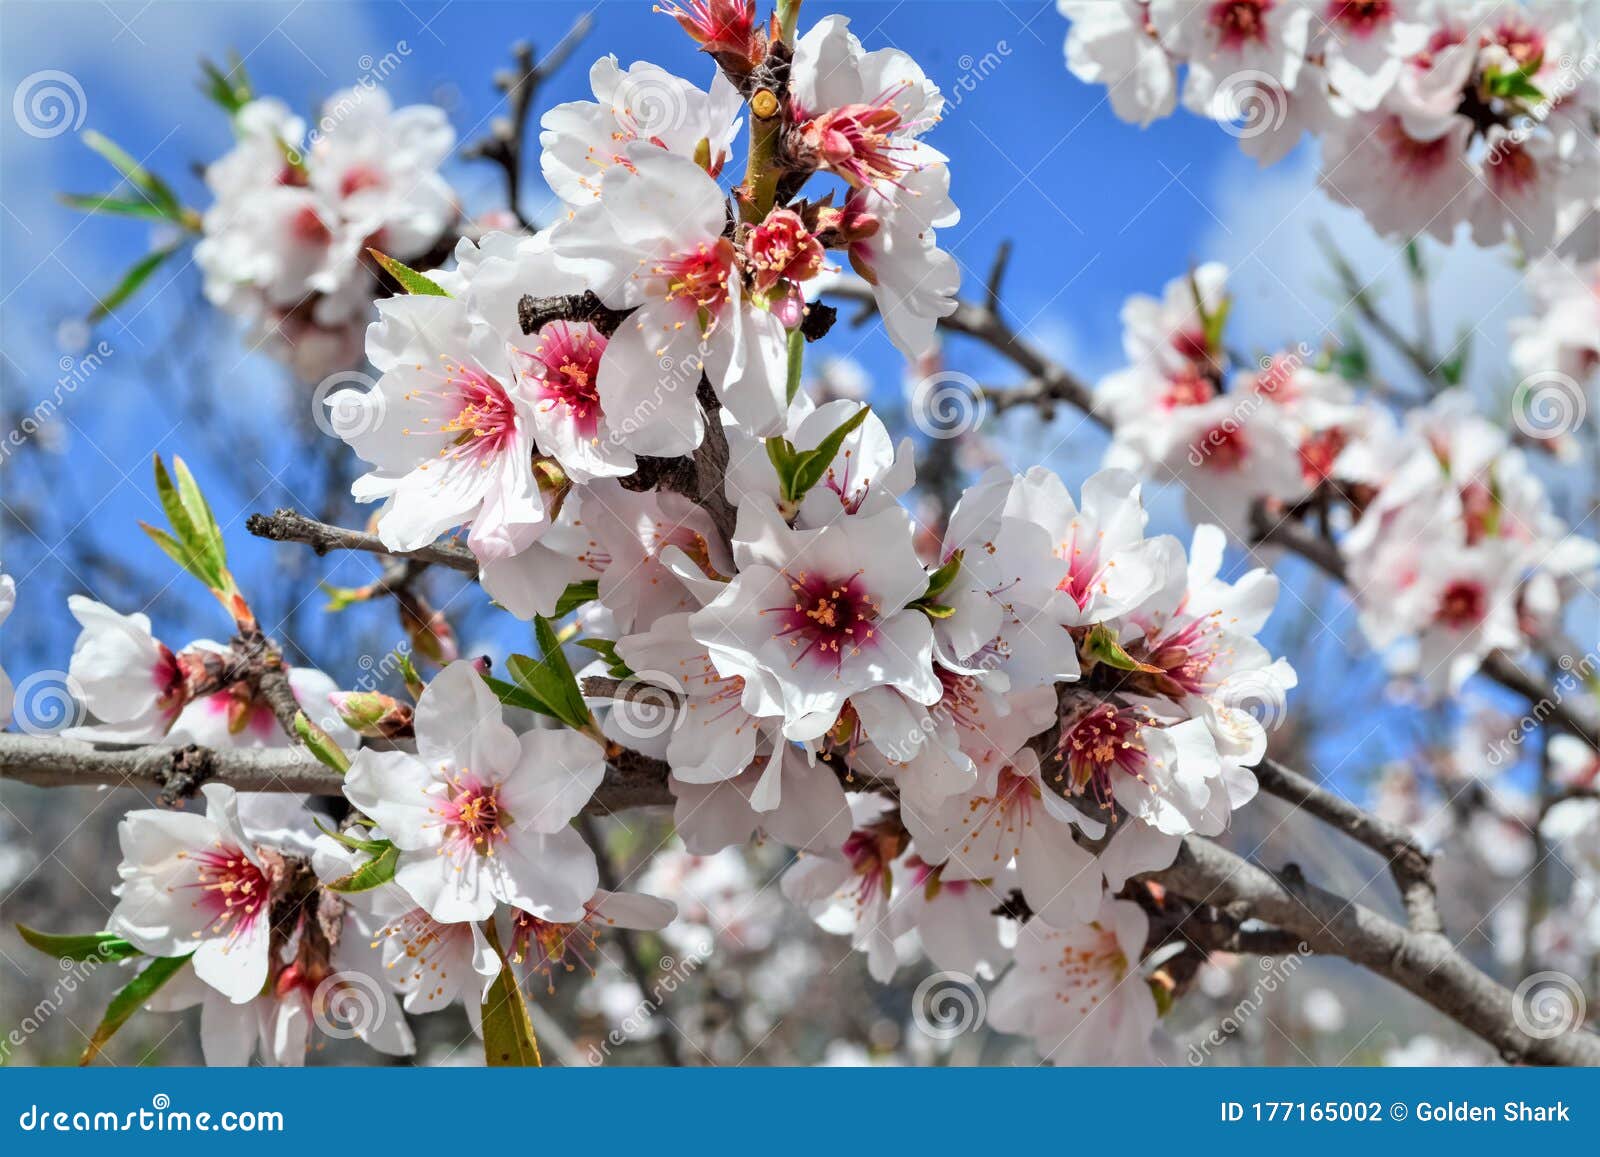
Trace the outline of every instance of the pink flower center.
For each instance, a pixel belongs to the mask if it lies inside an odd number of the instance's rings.
[[[1485,174],[1486,180],[1497,195],[1504,197],[1515,197],[1525,193],[1537,183],[1540,174],[1538,163],[1529,151],[1521,145],[1508,140],[1502,142],[1501,147],[1492,149],[1485,156],[1486,163]]]
[[[265,873],[240,848],[219,844],[214,849],[196,853],[179,853],[180,857],[193,859],[196,870],[195,882],[189,886],[202,892],[195,906],[205,912],[210,923],[207,931],[211,937],[224,936],[231,942],[250,932],[258,919],[267,915],[270,902],[270,886]]]
[[[1378,139],[1388,151],[1392,162],[1400,170],[1399,177],[1414,179],[1426,179],[1451,161],[1451,135],[1446,133],[1433,140],[1418,140],[1408,135],[1399,117],[1391,116],[1376,129]]]
[[[330,243],[332,238],[331,232],[312,206],[302,206],[291,219],[289,226],[290,234],[295,241],[303,245],[313,247],[322,247]]]
[[[446,828],[445,848],[459,857],[473,854],[492,856],[495,846],[505,837],[505,827],[511,820],[499,801],[497,786],[481,782],[463,770],[450,784],[451,793],[443,804],[433,810]]]
[[[1161,399],[1162,404],[1167,410],[1202,404],[1212,399],[1216,393],[1215,387],[1211,380],[1191,366],[1179,374],[1168,378],[1166,390]],[[1205,356],[1202,340],[1201,347],[1201,356]]]
[[[1188,695],[1205,694],[1210,688],[1206,677],[1218,654],[1216,643],[1213,638],[1215,613],[1204,618],[1191,620],[1169,635],[1157,639],[1149,645],[1149,654],[1143,661],[1162,670],[1162,675],[1153,677],[1160,692],[1176,700]]]
[[[1394,15],[1393,0],[1330,0],[1327,9],[1328,23],[1340,26],[1355,37],[1364,38],[1372,34],[1392,19]]]
[[[789,209],[778,209],[769,214],[765,221],[751,231],[746,240],[746,253],[756,287],[763,290],[770,288],[780,280],[803,281],[815,276],[822,268],[824,257],[822,246],[806,229],[798,214]]]
[[[340,196],[347,198],[367,189],[380,188],[386,183],[383,174],[369,165],[356,165],[347,170],[343,175],[340,182]]]
[[[727,302],[729,295],[729,282],[736,254],[731,242],[725,238],[718,238],[714,243],[700,243],[695,249],[676,254],[655,267],[654,272],[665,279],[667,284],[666,300],[686,299],[697,307],[716,312]]]
[[[1349,442],[1348,434],[1343,428],[1334,427],[1310,435],[1302,443],[1299,449],[1302,477],[1309,484],[1313,485],[1331,477],[1334,464]]]
[[[1079,543],[1080,527],[1074,523],[1071,540],[1057,546],[1056,555],[1068,563],[1068,573],[1058,584],[1058,589],[1070,595],[1081,610],[1087,606],[1097,592],[1097,588],[1103,589],[1105,575],[1108,568],[1100,559],[1100,536],[1096,535],[1094,540],[1086,545]]]
[[[601,413],[597,384],[599,364],[608,340],[592,325],[554,321],[540,331],[537,344],[531,354],[517,351],[531,366],[533,373],[528,383],[533,395],[547,407],[565,406],[585,437],[595,437]]]
[[[897,185],[910,168],[903,156],[905,149],[898,137],[906,128],[901,114],[891,103],[904,86],[893,86],[869,104],[851,104],[830,110],[802,124],[800,128],[801,139],[826,167],[843,178],[854,188],[867,188],[881,180]]]
[[[1216,32],[1220,46],[1236,52],[1249,43],[1265,44],[1268,36],[1266,17],[1275,4],[1275,0],[1217,0],[1210,8],[1209,21]]]
[[[1483,620],[1487,612],[1487,595],[1481,583],[1464,579],[1454,581],[1447,585],[1441,595],[1435,617],[1438,622],[1448,627],[1459,630],[1471,628]]]
[[[486,467],[487,459],[504,451],[514,439],[517,426],[516,408],[500,382],[480,369],[459,363],[446,362],[447,394],[456,404],[456,412],[439,430],[456,436],[451,444],[440,451],[440,457],[480,459]]]
[[[1203,464],[1210,469],[1226,472],[1238,470],[1249,456],[1250,446],[1244,432],[1236,423],[1229,422],[1216,425],[1207,431],[1194,445],[1203,455]]]
[[[1544,56],[1546,48],[1543,34],[1535,27],[1519,17],[1512,17],[1499,24],[1492,37],[1511,57],[1520,68],[1537,68]]]
[[[837,667],[847,654],[854,655],[875,637],[880,607],[867,591],[859,571],[841,580],[802,570],[797,576],[786,574],[793,597],[793,603],[761,612],[778,614],[780,623],[776,636],[789,639],[790,646],[800,649],[794,665],[811,656],[821,665]]]
[[[760,42],[755,33],[755,0],[684,0],[683,5],[674,0],[669,0],[656,9],[671,16],[709,53],[730,53],[750,64],[760,58]]]
[[[557,966],[570,973],[580,965],[593,975],[595,970],[584,950],[592,953],[597,947],[597,932],[588,918],[579,923],[555,923],[541,919],[521,909],[514,909],[510,951],[511,961],[516,964],[527,964],[532,972],[546,976],[547,992],[554,993],[553,973]]]
[[[1108,703],[1101,703],[1089,711],[1061,735],[1057,752],[1066,761],[1072,791],[1077,795],[1091,789],[1096,800],[1104,807],[1112,802],[1113,774],[1119,772],[1139,778],[1146,759],[1146,751],[1138,741],[1141,723],[1135,716]]]

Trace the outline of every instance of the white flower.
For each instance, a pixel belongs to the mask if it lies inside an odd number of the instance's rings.
[[[185,679],[174,654],[151,634],[149,617],[141,613],[121,615],[102,604],[76,594],[68,599],[69,608],[81,627],[69,666],[69,677],[82,693],[84,707],[98,722],[65,730],[67,738],[129,742],[148,742],[161,739],[168,733],[185,700]]]
[[[270,704],[259,696],[251,696],[247,685],[241,684],[189,701],[179,713],[168,736],[170,742],[192,743],[213,748],[240,747],[287,747],[294,743],[283,729]],[[329,697],[339,689],[330,677],[312,668],[292,668],[286,673],[295,697],[310,718],[342,748],[355,748],[359,739],[332,707]],[[221,645],[202,640],[192,644],[185,651],[207,650],[224,651]]]
[[[382,376],[371,391],[340,391],[328,403],[348,424],[345,440],[374,468],[354,484],[351,492],[361,501],[385,500],[377,530],[385,545],[399,551],[420,549],[454,526],[471,523],[467,544],[483,562],[506,558],[531,545],[549,521],[532,463],[534,446],[529,401],[513,377],[505,343],[489,326],[472,318],[465,303],[454,297],[405,295],[378,302],[380,318],[368,331],[368,356]]]
[[[752,716],[782,716],[787,739],[815,740],[833,726],[847,698],[870,689],[892,685],[919,703],[932,704],[941,693],[932,665],[933,634],[926,615],[908,605],[926,591],[927,579],[913,549],[909,520],[901,509],[844,519],[818,530],[798,531],[788,527],[766,501],[753,499],[740,506],[733,548],[738,573],[723,592],[690,619],[691,634],[707,648],[720,674],[745,678],[743,703]]]
[[[653,145],[688,159],[703,162],[713,177],[719,173],[726,162],[741,123],[742,101],[738,92],[719,69],[708,93],[652,63],[636,62],[624,73],[614,55],[599,58],[590,69],[589,80],[596,101],[575,101],[554,106],[541,117],[541,168],[546,181],[559,198],[572,205],[584,205],[600,195],[602,177],[613,166],[628,166],[627,146],[637,141]]]
[[[262,847],[240,822],[238,795],[225,784],[202,785],[207,803],[207,814],[142,810],[127,813],[118,829],[122,858],[116,892],[120,899],[107,927],[151,956],[179,956],[191,953],[195,975],[235,1003],[251,1002],[262,990],[268,976],[274,889],[283,877],[283,858],[276,850]]]
[[[1422,19],[1425,0],[1394,0],[1388,3],[1329,3],[1319,38],[1325,54],[1328,80],[1345,100],[1362,112],[1375,110],[1399,78],[1406,59],[1423,49],[1428,30]]]
[[[920,854],[927,862],[940,864],[943,881],[989,879],[1014,862],[1020,888],[1031,909],[1046,922],[1066,926],[1092,916],[1100,896],[1102,874],[1094,855],[1076,844],[1074,830],[1096,839],[1104,833],[1104,825],[1084,814],[1042,780],[1038,756],[1027,747],[970,792],[950,798],[934,810],[925,810],[910,800],[903,801],[902,816]]]
[[[994,912],[1006,902],[1012,882],[1007,871],[985,880],[944,880],[940,868],[926,863],[913,852],[895,865],[895,887],[888,918],[895,936],[914,931],[923,950],[937,969],[992,979],[1010,958],[1010,945],[1015,942],[1014,922]]]
[[[358,752],[345,781],[345,795],[401,849],[395,879],[429,915],[442,922],[485,919],[499,900],[551,920],[577,920],[598,882],[594,855],[569,823],[586,804],[604,776],[604,755],[593,740],[569,730],[536,730],[519,737],[501,721],[501,705],[469,663],[449,664],[428,686],[416,709],[417,755],[364,748]]]
[[[758,832],[797,850],[821,853],[837,850],[850,835],[851,815],[846,796],[831,765],[809,759],[794,745],[779,743],[772,754],[762,753],[742,773],[710,783],[689,782],[675,771],[668,783],[675,797],[674,829],[690,852],[705,856],[745,842]]]
[[[1474,175],[1466,153],[1473,127],[1468,118],[1452,114],[1430,121],[1382,110],[1339,123],[1325,138],[1321,184],[1335,200],[1359,208],[1378,233],[1408,237],[1425,232],[1448,244],[1459,222],[1466,218],[1472,201],[1468,194]]]
[[[781,878],[782,893],[793,902],[804,906],[823,931],[851,937],[853,948],[867,953],[869,973],[877,980],[886,983],[900,963],[911,958],[914,948],[909,934],[892,932],[888,918],[888,905],[893,885],[893,864],[905,850],[905,832],[886,814],[890,806],[882,797],[857,795],[849,801],[854,827],[840,849],[824,855],[802,854]]]
[[[1232,91],[1242,74],[1293,92],[1308,48],[1311,11],[1301,0],[1232,0],[1226,3],[1193,4],[1190,0],[1150,0],[1149,17],[1166,48],[1189,65],[1182,99],[1190,110],[1200,114],[1227,117],[1233,115],[1228,106],[1238,98]]]
[[[518,908],[512,911],[508,953],[512,963],[522,967],[528,975],[543,974],[549,993],[554,993],[554,974],[557,967],[570,971],[581,965],[593,975],[596,970],[584,950],[595,951],[599,934],[609,927],[658,932],[674,920],[678,909],[671,902],[647,895],[606,891],[601,889],[585,902],[582,916],[573,921],[551,921]]]
[[[1057,0],[1057,9],[1071,24],[1065,47],[1068,68],[1080,81],[1104,84],[1114,112],[1122,120],[1144,126],[1171,114],[1176,104],[1176,70],[1150,21],[1148,0]]]
[[[1137,904],[1107,895],[1101,901],[1091,920],[1065,928],[1051,927],[1036,919],[1022,925],[1014,951],[1016,963],[995,989],[988,1004],[989,1025],[1001,1031],[1029,1035],[1044,1058],[1057,1065],[1151,1065],[1157,1061],[1150,1043],[1160,1017],[1155,998],[1138,967],[1148,932],[1148,919]]]
[[[727,208],[723,192],[695,161],[637,142],[628,149],[629,166],[615,165],[606,171],[599,200],[582,207],[554,234],[553,243],[559,264],[582,277],[608,307],[636,309],[610,338],[599,364],[600,403],[625,447],[635,452],[661,456],[688,453],[704,436],[704,419],[696,395],[702,369],[735,419],[761,437],[781,430],[786,404],[787,332],[782,322],[746,289],[737,250],[725,235]]]
[[[908,437],[896,447],[880,417],[870,412],[862,424],[846,436],[820,482],[807,493],[791,519],[798,528],[813,529],[848,516],[875,514],[896,505],[914,481],[914,450]],[[762,496],[780,506],[779,480],[761,442],[730,421],[726,429],[729,445],[729,461],[725,481],[725,496],[736,506],[753,496]],[[817,406],[801,391],[790,405],[784,436],[800,451],[811,450],[861,410],[860,402],[842,399]]]
[[[873,190],[855,190],[847,201],[843,212],[852,238],[848,251],[852,268],[871,285],[886,331],[901,353],[911,360],[925,356],[934,349],[937,319],[955,311],[961,274],[954,257],[937,247],[936,229],[955,225],[960,213],[949,196],[950,173],[946,164],[935,163],[910,171],[901,178],[890,202]]]
[[[383,979],[399,995],[405,1012],[424,1014],[461,1002],[474,1029],[480,1031],[481,1006],[502,965],[478,922],[442,923],[432,918],[398,885],[390,881],[371,890],[342,894],[341,898],[356,934],[377,950]],[[314,848],[312,864],[319,879],[328,884],[357,870],[369,857],[340,844],[332,836],[320,835]]]

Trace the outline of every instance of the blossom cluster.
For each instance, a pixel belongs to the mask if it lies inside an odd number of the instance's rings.
[[[1441,690],[1455,692],[1495,650],[1515,654],[1563,639],[1562,610],[1600,574],[1600,544],[1573,532],[1555,513],[1545,483],[1507,431],[1482,414],[1465,389],[1445,389],[1397,422],[1390,407],[1339,374],[1333,351],[1301,345],[1241,366],[1231,359],[1226,342],[1227,270],[1211,263],[1167,284],[1162,299],[1134,296],[1123,309],[1124,347],[1131,364],[1100,382],[1095,405],[1114,430],[1106,463],[1181,484],[1192,518],[1216,520],[1246,546],[1270,541],[1278,527],[1309,512],[1327,513],[1369,640],[1396,664]],[[1564,358],[1581,367],[1589,337],[1575,333],[1573,321],[1554,310],[1524,328],[1528,359]],[[1593,303],[1573,297],[1571,313]]]
[[[1173,112],[1179,99],[1190,112],[1217,120],[1263,165],[1278,162],[1308,133],[1322,141],[1322,184],[1332,197],[1359,208],[1378,232],[1407,237],[1426,232],[1448,242],[1463,223],[1479,245],[1495,245],[1511,237],[1530,255],[1563,243],[1591,248],[1600,181],[1595,144],[1600,127],[1600,26],[1574,0],[1386,0],[1360,3],[1347,0],[1058,0],[1058,9],[1072,22],[1066,45],[1067,67],[1085,82],[1104,84],[1117,116],[1144,126]]]
[[[522,690],[451,654],[411,707],[294,674],[307,713],[338,715],[322,730],[352,756],[342,786],[350,817],[337,827],[302,800],[205,787],[206,814],[135,811],[122,822],[119,900],[108,929],[145,954],[193,960],[156,1004],[199,1006],[208,1061],[295,1063],[363,991],[373,1000],[355,1035],[393,1055],[415,1048],[404,1016],[463,1003],[472,1019],[508,968],[519,986],[585,964],[605,928],[665,929],[678,914],[673,899],[604,890],[593,850],[576,827],[622,753],[662,761],[687,865],[658,864],[649,885],[670,894],[720,853],[761,838],[794,850],[781,890],[827,931],[848,937],[879,981],[924,955],[936,966],[996,980],[992,1024],[1030,1037],[1049,1060],[1153,1060],[1166,993],[1138,875],[1171,865],[1185,836],[1220,834],[1257,789],[1253,773],[1296,675],[1257,640],[1279,590],[1266,570],[1224,577],[1225,531],[1207,522],[1189,544],[1148,533],[1139,480],[1124,468],[1094,473],[1076,495],[1050,470],[990,471],[965,492],[943,526],[919,529],[905,504],[916,479],[911,446],[849,397],[816,403],[795,386],[805,343],[827,328],[818,279],[846,262],[871,285],[891,338],[910,359],[928,354],[959,279],[935,232],[956,220],[946,159],[923,140],[943,106],[938,89],[904,52],[866,49],[838,16],[788,40],[742,0],[670,7],[719,67],[707,89],[645,64],[595,63],[592,100],[556,106],[543,119],[541,170],[569,211],[549,229],[461,239],[448,266],[405,271],[405,293],[379,300],[365,341],[376,387],[335,396],[341,435],[370,468],[354,485],[388,550],[410,552],[463,528],[486,591],[509,614],[534,623],[546,660]],[[212,181],[291,224],[307,213],[353,253],[380,231],[393,252],[425,250],[448,222],[448,199],[393,187],[391,176],[431,178],[440,138],[423,115],[347,119],[292,166],[283,111],[257,102],[240,113],[245,142]],[[226,648],[199,641],[175,653],[153,637],[148,619],[75,600],[83,631],[71,669],[94,721],[83,738],[224,745],[254,735],[258,709]],[[335,267],[309,261],[308,237],[276,237],[323,304],[360,313]],[[389,207],[325,222],[319,197],[382,156],[381,180],[343,194]],[[546,619],[573,609],[581,642],[602,656],[573,676]],[[528,690],[547,720],[513,729],[505,704],[528,706]],[[697,488],[703,460],[724,463],[710,493]],[[239,290],[262,301],[283,270]]]
[[[215,307],[248,323],[251,343],[289,365],[301,380],[313,381],[361,363],[363,331],[380,283],[368,249],[377,249],[402,261],[415,261],[432,252],[453,228],[460,213],[455,193],[437,170],[455,145],[455,134],[441,108],[423,105],[394,109],[384,90],[366,84],[331,95],[311,129],[278,98],[260,98],[243,103],[232,115],[235,148],[206,168],[205,181],[215,200],[201,218],[202,238],[194,250],[207,298]]]

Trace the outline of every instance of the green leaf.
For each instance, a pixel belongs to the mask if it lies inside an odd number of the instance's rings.
[[[930,574],[928,586],[922,597],[925,600],[936,600],[948,590],[961,568],[964,552],[958,548],[947,561]]]
[[[224,592],[231,590],[232,582],[226,568],[226,554],[220,528],[192,476],[181,458],[174,458],[175,483],[160,455],[153,458],[156,492],[173,532],[169,535],[145,523],[140,524],[163,550],[189,573],[215,591]]]
[[[79,1061],[79,1065],[88,1065],[97,1057],[106,1043],[134,1013],[142,1006],[189,961],[189,955],[175,957],[154,957],[150,964],[114,995]]]
[[[930,618],[938,620],[948,619],[956,612],[954,607],[931,600],[925,599],[918,599],[907,605],[911,609],[922,612]]]
[[[203,92],[232,116],[236,114],[253,99],[250,83],[238,58],[235,54],[230,69],[226,72],[208,60],[202,59],[200,64],[204,78],[200,86]],[[230,75],[238,76],[238,80],[229,80]]]
[[[1544,93],[1530,78],[1537,74],[1542,64],[1542,53],[1540,58],[1526,63],[1514,69],[1503,72],[1491,72],[1484,77],[1485,88],[1490,96],[1511,100],[1521,100],[1536,104],[1544,101]]]
[[[554,617],[561,618],[582,605],[599,598],[598,579],[570,583],[558,600]]]
[[[424,688],[424,684],[408,652],[396,650],[395,654],[403,681],[408,693],[414,701],[419,698]]]
[[[536,637],[542,656],[537,660],[521,655],[513,655],[507,661],[507,668],[517,683],[547,705],[547,712],[576,730],[586,730],[592,726],[591,714],[584,700],[575,676],[548,621],[541,616],[535,616],[534,623]]]
[[[61,194],[58,199],[68,207],[89,214],[119,215],[144,219],[183,222],[182,214],[174,214],[170,208],[142,199],[119,198],[109,194]]]
[[[786,400],[792,403],[799,390],[801,384],[805,341],[799,326],[788,332],[788,356],[786,386]]]
[[[528,688],[518,683],[505,681],[486,675],[481,675],[484,681],[504,705],[532,711],[555,718],[559,718],[551,707]]]
[[[1085,641],[1083,649],[1085,655],[1095,661],[1120,670],[1158,674],[1162,673],[1161,669],[1134,659],[1122,646],[1115,633],[1103,623],[1092,627]]]
[[[621,658],[616,649],[616,642],[604,639],[577,639],[577,645],[595,652],[605,660],[609,673],[614,679],[629,679],[635,674],[625,661]]]
[[[795,471],[793,501],[798,502],[824,477],[828,468],[839,452],[846,438],[863,424],[870,413],[870,407],[862,406],[854,415],[826,437],[813,449],[802,454]]]
[[[401,262],[384,254],[375,248],[368,248],[368,252],[381,267],[394,278],[407,293],[415,295],[450,296],[447,291],[432,280]]]
[[[313,822],[319,831],[352,850],[364,852],[376,856],[392,845],[389,840],[364,840],[352,835],[347,831],[337,831],[327,827],[314,817]]]
[[[177,480],[178,494],[196,532],[198,543],[205,550],[208,563],[219,579],[226,572],[226,553],[222,532],[209,505],[183,459],[175,455],[173,465]]]
[[[1470,356],[1472,332],[1465,329],[1458,341],[1456,351],[1452,356],[1439,364],[1438,369],[1441,376],[1451,385],[1459,385],[1463,380]]]
[[[83,142],[109,162],[127,181],[142,193],[153,203],[166,209],[172,217],[182,214],[181,203],[168,185],[160,178],[147,170],[116,144],[98,132],[89,129],[80,135]]]
[[[106,295],[100,299],[87,317],[90,322],[98,321],[111,313],[132,296],[150,277],[179,247],[175,245],[153,251],[130,268],[117,285]]]
[[[394,880],[400,849],[383,840],[381,850],[371,859],[350,873],[324,885],[328,890],[339,893],[357,893],[372,890]]]
[[[87,934],[51,934],[38,931],[17,923],[16,928],[24,941],[39,951],[60,960],[85,961],[114,961],[143,955],[141,951],[124,939],[109,932],[99,932]]]
[[[482,924],[487,939],[502,963],[501,968],[481,1006],[481,1022],[486,1064],[491,1067],[519,1066],[524,1067],[540,1067],[542,1063],[536,1038],[515,975],[501,946],[493,917]]]
[[[294,725],[296,734],[302,743],[321,763],[342,774],[349,770],[350,759],[329,735],[309,718],[303,710],[295,714]]]

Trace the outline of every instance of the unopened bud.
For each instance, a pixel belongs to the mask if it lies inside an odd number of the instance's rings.
[[[411,707],[387,695],[377,692],[335,692],[329,695],[330,702],[344,724],[359,735],[369,738],[393,738],[409,733],[412,727],[413,711]]]

